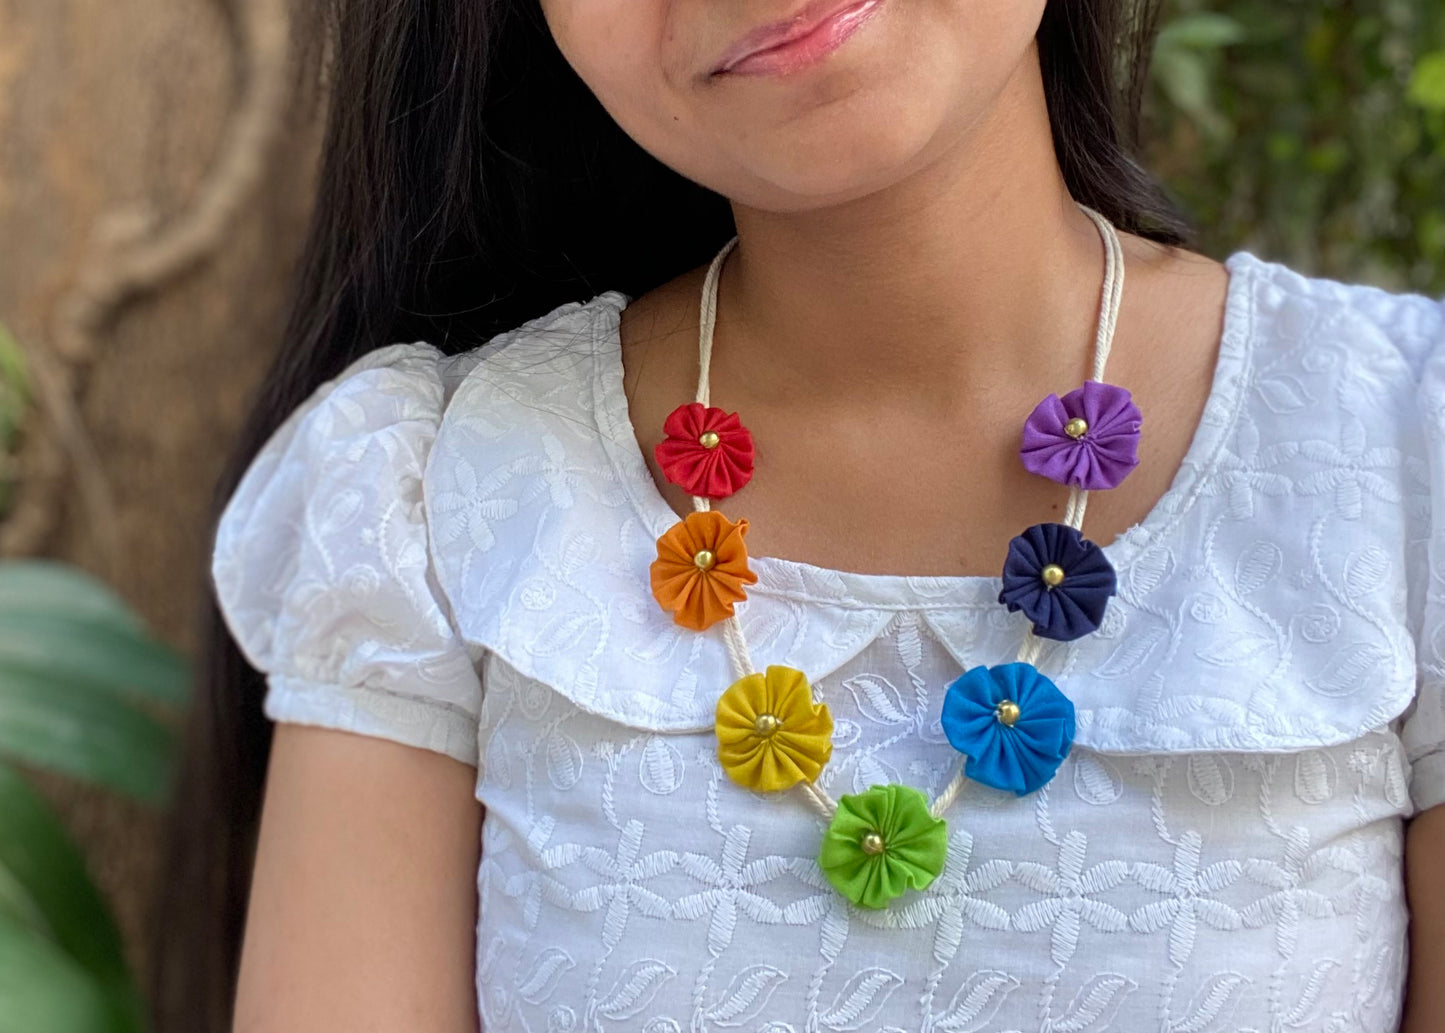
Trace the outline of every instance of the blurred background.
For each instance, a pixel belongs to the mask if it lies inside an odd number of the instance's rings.
[[[301,243],[319,138],[320,87],[294,70],[285,0],[0,0],[0,1033],[111,1033],[145,1028],[137,990],[148,968],[143,932],[146,907],[156,885],[162,801],[185,699],[194,615],[209,556],[208,513],[216,475],[252,390],[280,336],[288,274]],[[1146,105],[1146,158],[1201,229],[1197,248],[1219,259],[1240,248],[1314,274],[1445,296],[1445,4],[1437,0],[1169,0]]]

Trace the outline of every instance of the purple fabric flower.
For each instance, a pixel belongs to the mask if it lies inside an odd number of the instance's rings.
[[[1035,635],[1061,641],[1070,641],[1098,629],[1109,597],[1116,593],[1116,573],[1101,548],[1067,524],[1041,522],[1011,540],[1003,574],[1003,587],[998,599],[1012,611],[1022,610],[1032,622]]]
[[[1142,416],[1127,389],[1090,379],[1061,398],[1053,393],[1040,402],[1025,422],[1020,456],[1028,471],[1085,490],[1115,488],[1138,463],[1137,452]],[[1077,435],[1069,432],[1073,420],[1083,420],[1083,427],[1074,424]]]

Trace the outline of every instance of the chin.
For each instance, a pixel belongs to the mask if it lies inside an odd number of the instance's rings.
[[[750,135],[733,139],[724,160],[731,169],[724,184],[707,184],[740,203],[767,210],[804,210],[848,201],[876,192],[917,171],[945,147],[955,131],[944,97],[927,97],[927,91],[890,90],[874,95],[854,95],[847,103],[813,117],[756,129]]]
[[[800,146],[779,152],[752,152],[745,157],[752,180],[726,194],[739,203],[769,211],[806,210],[847,202],[882,190],[916,170],[925,151],[927,139],[894,133],[874,135],[855,133],[816,147]]]

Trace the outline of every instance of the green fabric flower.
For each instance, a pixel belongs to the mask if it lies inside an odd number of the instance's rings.
[[[942,870],[946,854],[946,822],[931,815],[926,799],[919,791],[903,784],[874,785],[862,794],[842,796],[832,821],[823,838],[817,863],[836,890],[861,908],[880,909],[909,888],[925,889]]]

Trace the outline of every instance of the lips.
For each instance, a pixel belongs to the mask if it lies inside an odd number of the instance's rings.
[[[724,72],[751,56],[788,44],[811,34],[822,24],[843,13],[874,6],[880,0],[814,0],[790,18],[759,27],[749,32],[731,45],[713,69],[713,74]]]

